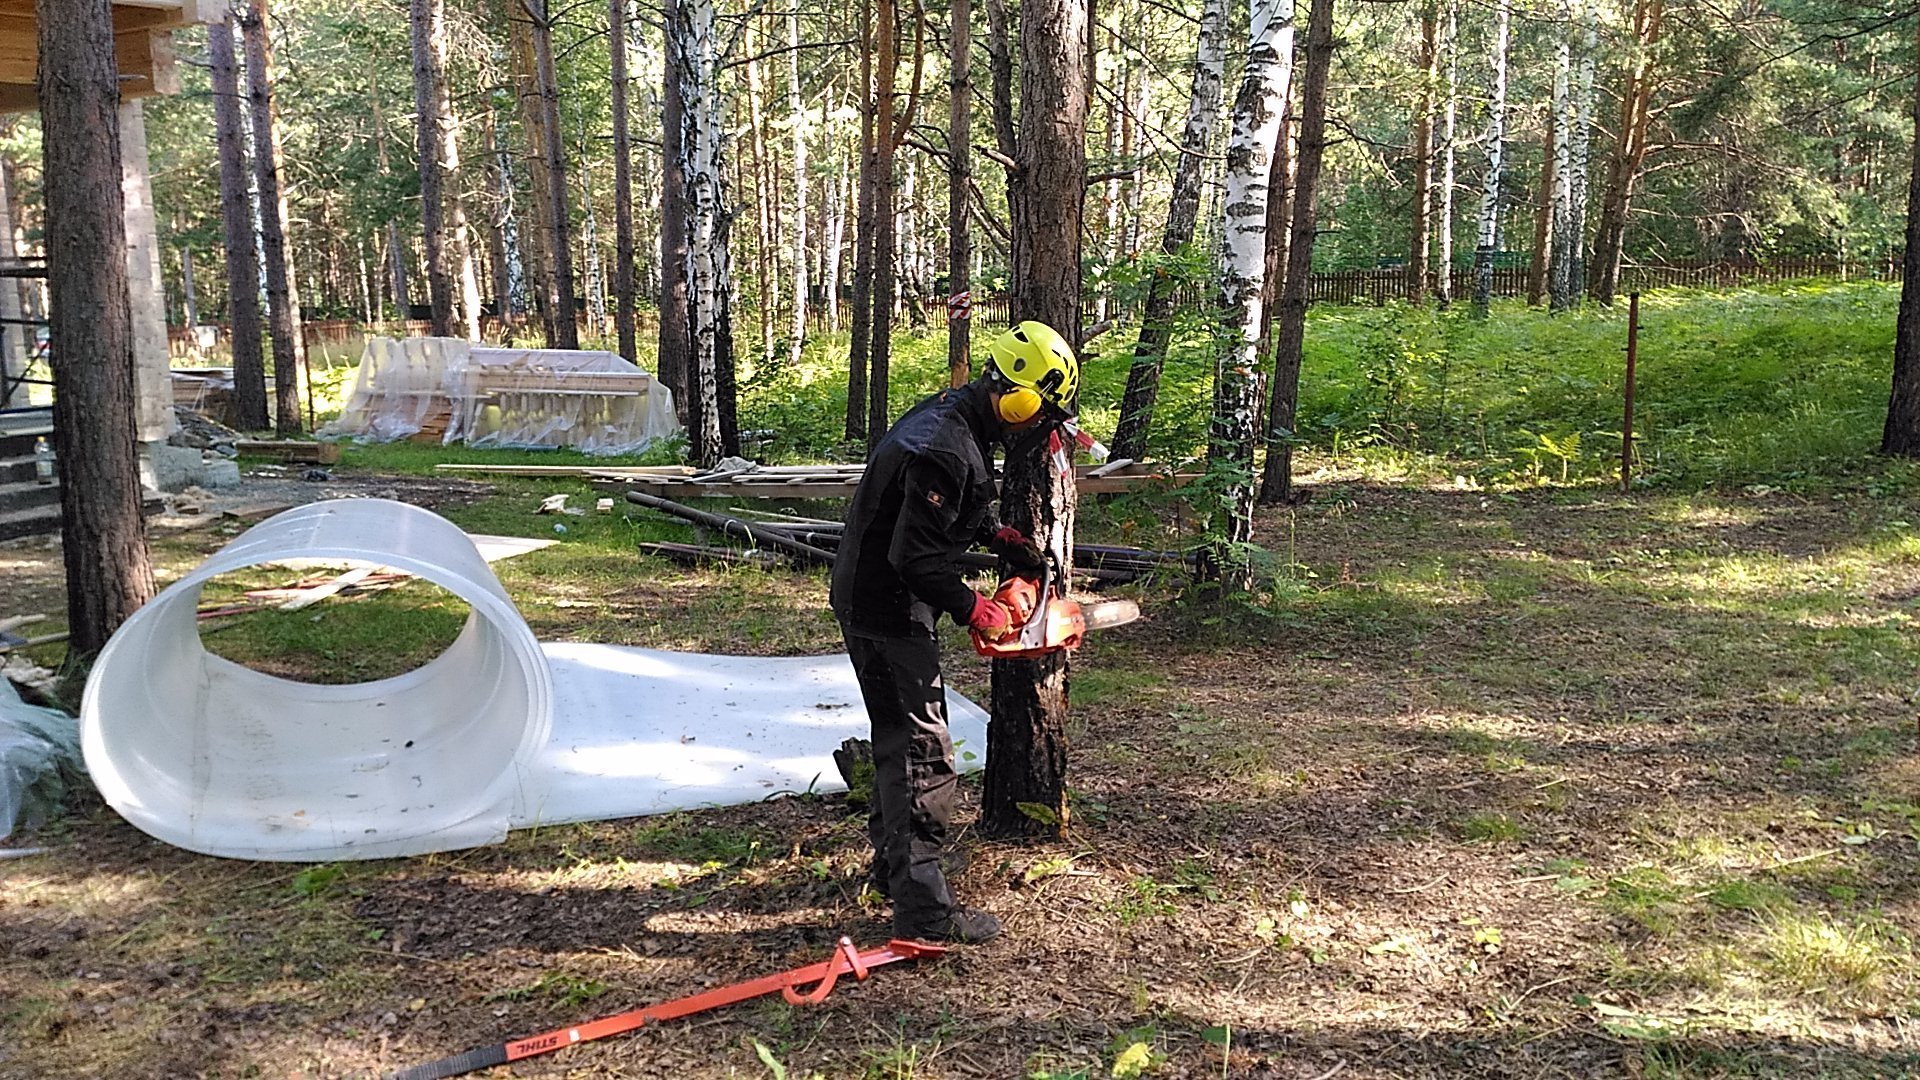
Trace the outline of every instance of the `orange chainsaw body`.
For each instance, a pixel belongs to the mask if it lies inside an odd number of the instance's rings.
[[[977,653],[993,660],[1039,656],[1079,646],[1087,628],[1083,610],[1079,602],[1060,596],[1046,597],[1042,613],[1041,584],[1032,578],[1016,576],[1002,582],[992,597],[1012,614],[1012,627],[998,638],[989,638],[976,629],[970,632]]]

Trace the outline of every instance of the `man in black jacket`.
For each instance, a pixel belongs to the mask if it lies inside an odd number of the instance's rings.
[[[1011,631],[1011,615],[1002,605],[968,587],[955,560],[971,544],[984,543],[1016,570],[1038,571],[1043,556],[1029,538],[994,521],[993,445],[1013,437],[1042,436],[1046,428],[1072,417],[1079,367],[1069,343],[1042,323],[1024,322],[994,340],[991,361],[974,382],[930,396],[904,414],[874,449],[852,500],[832,576],[830,602],[842,629],[869,714],[875,764],[874,801],[868,828],[875,852],[873,886],[894,901],[894,936],[958,942],[984,942],[1000,932],[994,915],[956,903],[941,866],[956,779],[935,628],[940,613],[992,637]]]

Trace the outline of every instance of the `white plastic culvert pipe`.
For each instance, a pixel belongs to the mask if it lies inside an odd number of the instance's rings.
[[[540,646],[468,535],[432,512],[393,500],[351,499],[316,503],[284,512],[251,528],[133,615],[112,637],[92,670],[83,699],[81,730],[86,765],[107,803],[140,829],[167,843],[210,855],[288,861],[400,856],[497,842],[505,836],[515,795],[529,763],[551,737],[553,697],[550,669]],[[401,569],[439,586],[469,604],[470,616],[454,644],[426,665],[397,677],[351,685],[311,685],[259,672],[205,651],[195,618],[203,585],[216,575],[290,559],[326,559]]]

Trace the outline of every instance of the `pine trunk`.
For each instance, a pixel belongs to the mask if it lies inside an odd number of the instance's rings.
[[[290,250],[287,242],[288,212],[281,184],[282,154],[275,115],[268,20],[269,0],[251,0],[251,13],[243,19],[255,149],[254,174],[260,201],[261,243],[267,284],[269,333],[272,344],[275,385],[275,430],[282,438],[302,433],[301,396],[306,357]]]
[[[1456,187],[1456,137],[1458,106],[1458,33],[1457,0],[1447,0],[1447,7],[1444,48],[1447,59],[1446,94],[1441,138],[1442,152],[1442,170],[1439,188],[1439,205],[1433,227],[1438,237],[1437,267],[1434,279],[1436,304],[1442,310],[1447,310],[1453,301],[1453,235]]]
[[[1557,185],[1557,133],[1555,124],[1550,117],[1544,126],[1545,132],[1540,181],[1535,211],[1533,246],[1527,282],[1527,303],[1532,307],[1539,307],[1545,301],[1553,248],[1552,220],[1554,191]]]
[[[889,394],[891,336],[895,307],[897,260],[895,152],[897,147],[894,97],[897,60],[897,0],[876,0],[875,44],[876,48],[874,106],[874,204],[872,213],[875,230],[871,257],[873,265],[870,304],[869,359],[867,385],[868,415],[866,430],[867,444],[870,451],[884,435],[890,423]]]
[[[431,333],[441,338],[454,335],[454,292],[453,247],[447,232],[445,189],[450,173],[442,156],[441,110],[446,98],[444,55],[445,12],[443,0],[411,0],[409,14],[415,109],[415,127],[423,234],[427,262]]]
[[[969,187],[971,180],[970,128],[971,118],[970,0],[951,0],[950,29],[948,232],[948,321],[947,325],[949,384],[957,388],[971,379],[970,342],[971,325],[970,268],[972,248],[969,220]]]
[[[690,319],[688,295],[688,207],[684,170],[683,117],[685,112],[681,86],[680,40],[673,28],[679,23],[682,0],[664,0],[663,14],[665,23],[662,127],[661,237],[660,242],[661,276],[657,374],[673,393],[680,423],[690,426],[693,421]]]
[[[546,155],[546,120],[534,36],[534,19],[524,0],[501,0],[506,12],[518,115],[524,147],[521,157],[526,164],[530,199],[526,217],[529,240],[524,253],[531,282],[532,306],[538,316],[546,343],[551,347],[557,339],[552,278],[554,259],[551,251],[552,235],[548,220],[553,202],[551,189],[555,181],[549,173]]]
[[[1890,399],[1880,450],[1885,454],[1920,459],[1920,83],[1916,83],[1912,113],[1914,137],[1908,199],[1902,288],[1897,318]],[[67,557],[71,574],[72,554]],[[1915,43],[1920,46],[1920,33]]]
[[[118,120],[119,92],[111,14],[106,2],[80,5],[44,0],[38,6],[38,90],[42,131],[43,175],[60,179],[45,185],[45,244],[51,300],[50,347],[54,357],[54,442],[62,475],[62,546],[67,585],[68,662],[83,665],[99,653],[115,629],[155,593],[142,516],[136,437],[136,383]]]
[[[1620,121],[1614,145],[1607,159],[1601,213],[1596,231],[1590,287],[1591,296],[1601,304],[1611,305],[1617,293],[1624,251],[1624,239],[1634,191],[1646,155],[1652,90],[1651,54],[1661,32],[1664,14],[1664,0],[1636,0],[1634,11],[1635,52],[1622,96]]]
[[[208,42],[220,171],[223,234],[227,275],[229,337],[234,386],[227,422],[244,431],[265,431],[270,425],[266,387],[259,285],[260,277],[252,202],[250,198],[245,155],[244,110],[233,38],[239,16],[230,12],[223,22],[208,27]]]
[[[855,253],[852,301],[847,410],[844,434],[849,442],[867,443],[868,423],[868,381],[874,307],[874,260],[878,174],[878,154],[875,136],[877,103],[873,88],[873,39],[870,0],[863,0],[861,23],[861,55],[860,72],[861,130],[859,183],[857,200]]]
[[[546,0],[520,0],[530,21],[535,76],[538,84],[541,119],[541,147],[547,181],[546,221],[550,270],[547,286],[552,323],[551,348],[579,349],[579,342],[567,196],[565,160],[561,136],[557,84],[552,46],[552,21]]]
[[[1038,320],[1055,328],[1073,343],[1080,341],[1082,217],[1086,187],[1085,141],[1088,98],[1086,54],[1090,17],[1084,0],[1027,0],[1021,11],[1021,91],[1016,168],[1009,177],[1012,234],[1011,313],[1014,320]],[[991,716],[981,815],[981,829],[989,836],[1063,835],[1068,823],[1066,784],[1067,655],[1064,651],[1039,658],[994,661],[991,676]],[[1063,575],[1070,575],[1075,501],[1074,478],[1069,459],[1063,469],[1044,444],[1008,457],[1000,509],[1007,522],[1037,540]]]
[[[1224,0],[1204,0],[1197,42],[1193,81],[1161,247],[1164,260],[1177,255],[1193,238],[1208,151],[1216,124],[1222,93],[1226,12]],[[1164,265],[1155,268],[1143,312],[1140,335],[1135,346],[1113,447],[1115,458],[1144,459],[1167,348],[1171,339],[1175,280]]]
[[[1275,330],[1275,353],[1273,383],[1265,436],[1267,450],[1258,500],[1264,504],[1287,504],[1295,501],[1291,470],[1308,290],[1317,220],[1317,190],[1326,148],[1327,81],[1335,44],[1332,31],[1333,0],[1311,0],[1293,192],[1293,217],[1286,275]]]
[[[1474,268],[1475,272],[1473,311],[1476,317],[1486,318],[1490,311],[1494,257],[1499,240],[1499,210],[1506,130],[1507,59],[1511,19],[1510,0],[1496,0],[1490,48],[1491,89],[1488,108],[1487,163],[1479,212]]]
[[[1251,11],[1248,53],[1233,111],[1232,131],[1226,155],[1222,258],[1220,350],[1216,357],[1214,408],[1210,426],[1209,461],[1230,472],[1227,550],[1221,552],[1220,565],[1231,568],[1226,584],[1241,591],[1252,586],[1251,564],[1235,553],[1252,540],[1254,500],[1254,444],[1260,400],[1260,344],[1264,312],[1269,205],[1283,198],[1269,186],[1290,93],[1295,31],[1291,0],[1255,0]]]
[[[1433,90],[1438,77],[1438,14],[1434,0],[1422,0],[1418,16],[1421,30],[1420,67],[1422,82],[1413,123],[1414,178],[1407,283],[1408,301],[1416,307],[1424,304],[1429,288],[1433,166]]]

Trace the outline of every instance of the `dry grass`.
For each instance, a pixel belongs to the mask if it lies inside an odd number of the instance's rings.
[[[936,966],[888,970],[809,1011],[768,1002],[531,1061],[519,1075],[746,1077],[825,1077],[1109,1077],[1120,1060],[1159,1077],[1540,1077],[1899,1076],[1920,1070],[1915,1037],[1920,819],[1913,740],[1920,546],[1895,501],[1487,495],[1385,488],[1331,478],[1304,509],[1262,521],[1264,536],[1294,535],[1296,573],[1254,604],[1210,606],[1147,590],[1150,619],[1092,642],[1076,663],[1070,840],[1022,847],[971,838],[959,892],[1005,919],[1007,935]],[[97,807],[33,838],[51,853],[0,867],[0,1076],[364,1075],[817,959],[842,932],[871,943],[887,936],[884,910],[862,900],[863,824],[837,799],[793,799],[667,818],[527,830],[495,849],[317,869],[203,859],[148,840]],[[502,575],[540,635],[767,654],[832,648],[821,579],[748,571],[686,571],[632,558],[611,523],[605,536],[506,563]],[[449,511],[476,530],[508,531],[516,500]],[[985,668],[950,649],[954,685],[977,695]]]

